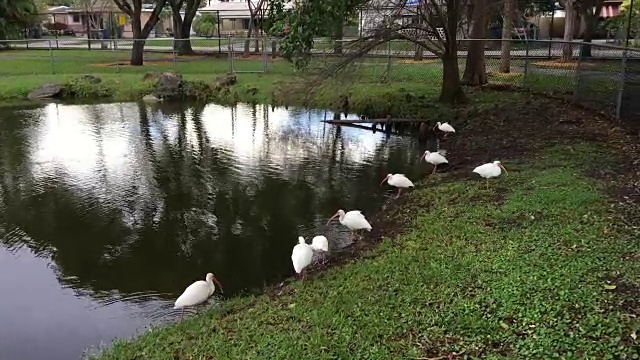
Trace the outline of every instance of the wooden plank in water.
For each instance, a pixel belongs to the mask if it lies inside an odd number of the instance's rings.
[[[406,119],[402,118],[392,119],[382,118],[384,119],[355,119],[333,120],[323,120],[324,122],[334,124],[360,124],[365,123],[369,124],[374,123],[378,123],[397,122],[423,122],[427,120],[415,119]]]

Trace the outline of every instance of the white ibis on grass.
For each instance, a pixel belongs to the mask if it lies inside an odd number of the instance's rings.
[[[389,185],[393,186],[398,188],[398,193],[396,197],[397,198],[400,196],[402,189],[414,187],[414,184],[403,174],[389,174],[381,181],[380,186],[386,181],[387,181]]]
[[[313,255],[313,247],[305,242],[304,238],[300,236],[298,239],[298,244],[293,247],[291,258],[294,269],[296,273],[300,275],[303,280],[304,278],[304,270],[307,266],[311,264],[312,259]]]
[[[185,307],[194,306],[206,301],[215,291],[215,284],[217,284],[221,293],[223,292],[221,284],[212,273],[206,273],[206,280],[200,280],[195,282],[188,286],[175,302],[174,309],[182,309],[181,318],[183,318]]]
[[[312,240],[311,246],[313,251],[318,252],[327,252],[329,251],[328,244],[328,240],[325,236],[319,235],[320,236],[315,236]],[[327,261],[323,259],[322,264],[323,264]]]
[[[327,225],[334,219],[338,217],[340,223],[350,229],[352,233],[352,238],[355,238],[355,231],[362,230],[364,229],[368,231],[373,230],[370,224],[363,215],[360,210],[353,210],[345,213],[344,210],[340,209],[328,220]]]
[[[444,157],[446,154],[446,150],[442,149],[440,149],[435,152],[425,151],[423,155],[421,156],[420,161],[424,158],[426,162],[431,163],[429,164],[435,165],[431,174],[435,174],[438,165],[448,163],[448,160]]]
[[[445,137],[450,133],[455,133],[455,130],[449,123],[445,122],[446,123],[437,122],[435,128],[436,126],[439,130],[444,132],[445,133]]]
[[[475,168],[473,171],[475,173],[486,179],[487,189],[489,186],[489,179],[494,178],[500,176],[503,169],[508,176],[506,168],[502,165],[500,161],[493,161],[495,162],[486,163]]]

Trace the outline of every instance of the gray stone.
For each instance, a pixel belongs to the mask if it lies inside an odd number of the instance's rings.
[[[166,72],[159,75],[156,85],[156,88],[154,92],[154,95],[160,98],[165,99],[171,99],[180,98],[182,95],[182,87],[183,83],[181,77],[173,73]]]
[[[61,84],[53,83],[50,83],[39,86],[28,94],[28,99],[33,100],[39,99],[54,98],[58,96],[62,92],[64,88]]]
[[[236,84],[237,83],[237,79],[235,74],[226,74],[228,75],[219,76],[214,79],[214,89],[218,91],[222,90],[223,88],[227,88]]]
[[[148,94],[143,97],[142,100],[146,102],[159,102],[163,100],[159,98],[152,94]]]

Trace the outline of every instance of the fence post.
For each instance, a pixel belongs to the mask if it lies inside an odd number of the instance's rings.
[[[579,97],[580,81],[581,65],[583,56],[582,55],[582,51],[579,51],[578,56],[578,60],[575,72],[575,84],[573,94],[573,100],[575,103],[579,103]],[[573,49],[572,47],[572,51],[573,53]]]
[[[525,60],[523,78],[523,84],[526,88],[527,78],[528,80],[529,64],[529,53],[530,43],[529,41],[525,41]]]
[[[231,36],[229,33],[227,36],[227,42],[228,46],[227,47],[228,51],[229,67],[229,73],[233,73],[234,68],[233,65],[233,47],[231,41]]]
[[[176,71],[176,39],[172,37],[171,42],[172,53],[173,69],[175,73]]]
[[[116,67],[116,71],[118,74],[120,70],[119,65],[119,52],[116,39],[114,37],[113,42],[113,48],[115,53]]]
[[[622,57],[621,62],[622,67],[619,79],[618,88],[618,92],[616,101],[615,118],[616,121],[619,121],[621,118],[622,96],[623,98],[625,79],[626,78],[627,54],[628,48],[625,48],[622,53]]]
[[[391,77],[391,53],[391,41],[390,39],[387,43],[387,82],[389,82]]]
[[[267,73],[268,63],[268,57],[266,49],[266,45],[267,43],[266,38],[264,35],[262,38],[262,47],[263,67],[263,73]]]
[[[50,59],[51,64],[52,74],[55,74],[55,62],[52,45],[51,40],[48,40],[48,45],[49,49]]]

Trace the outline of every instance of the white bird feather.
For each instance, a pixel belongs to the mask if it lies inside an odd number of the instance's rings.
[[[387,177],[387,181],[389,185],[399,188],[405,188],[414,187],[414,185],[411,180],[410,180],[403,174],[388,174]]]
[[[451,132],[455,133],[455,130],[451,125],[446,122],[445,123],[437,122],[436,125],[438,128],[440,130],[444,132]]]
[[[299,274],[303,271],[304,268],[311,264],[312,259],[313,255],[313,250],[311,246],[304,241],[306,240],[302,237],[298,237],[298,244],[294,246],[291,257],[292,263],[295,271]]]
[[[313,250],[318,251],[328,252],[328,240],[325,236],[319,235],[320,236],[315,236],[312,240],[311,246]]]
[[[499,161],[493,161],[495,162],[486,163],[475,168],[473,171],[475,173],[486,179],[493,178],[497,177],[501,175],[503,169],[506,171]]]
[[[448,163],[448,160],[444,157],[444,153],[445,155],[447,150],[441,149],[435,152],[425,151],[425,152],[421,158],[421,159],[424,158],[426,162],[427,162],[436,166],[441,164]]]
[[[174,305],[174,309],[181,309],[185,307],[197,305],[205,301],[214,293],[215,289],[214,280],[220,287],[222,292],[222,288],[220,284],[212,273],[208,273],[206,276],[206,280],[200,280],[193,283],[187,287],[183,293],[179,296]]]

